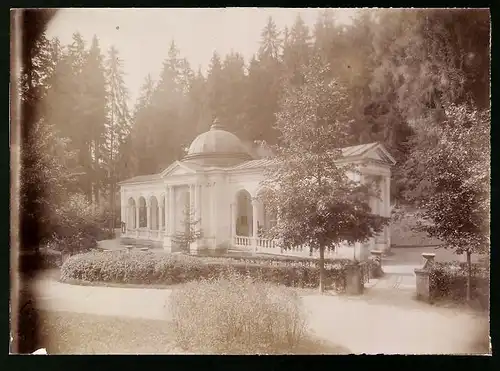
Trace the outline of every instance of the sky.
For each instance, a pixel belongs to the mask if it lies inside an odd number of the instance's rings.
[[[182,57],[186,57],[195,71],[200,67],[205,74],[214,50],[223,56],[232,51],[241,53],[247,62],[258,49],[261,31],[267,23],[268,16],[272,16],[279,30],[292,25],[298,13],[311,28],[316,21],[319,8],[290,9],[284,8],[162,8],[158,9],[150,8],[143,9],[133,8],[117,9],[95,8],[73,8],[59,10],[47,27],[47,37],[59,37],[63,45],[71,44],[72,33],[80,32],[89,45],[94,35],[98,37],[103,52],[113,45],[117,48],[124,62],[125,81],[130,93],[131,102],[135,102],[145,78],[149,73],[155,81],[159,77],[163,60],[167,57],[168,49],[172,40],[176,43]],[[355,9],[333,9],[338,22],[348,22]]]

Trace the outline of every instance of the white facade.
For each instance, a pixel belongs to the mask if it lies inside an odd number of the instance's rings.
[[[126,226],[124,236],[162,247],[169,252],[178,250],[173,241],[173,236],[184,228],[185,208],[189,204],[203,234],[203,238],[190,246],[192,251],[207,249],[239,249],[274,254],[309,255],[309,251],[300,247],[284,252],[275,247],[273,241],[259,237],[259,229],[268,228],[273,221],[258,198],[264,176],[264,168],[269,165],[269,160],[261,159],[252,159],[243,148],[236,136],[224,130],[219,125],[213,125],[210,131],[200,135],[193,143],[185,159],[173,163],[161,173],[148,176],[140,176],[121,182],[121,217]],[[390,184],[391,170],[394,160],[379,143],[350,147],[343,150],[345,162],[362,164],[360,181],[366,181],[373,177],[377,178],[381,191],[381,199],[371,199],[372,212],[385,216],[390,216]],[[385,228],[382,234],[365,244],[352,247],[342,247],[333,252],[327,252],[326,257],[342,257],[363,259],[368,256],[371,249],[389,250],[390,246],[389,228]]]

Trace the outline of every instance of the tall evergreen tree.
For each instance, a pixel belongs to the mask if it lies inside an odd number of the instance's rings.
[[[267,23],[265,27],[261,33],[261,41],[258,53],[259,55],[259,59],[262,60],[266,58],[270,58],[274,60],[278,60],[281,54],[282,42],[280,38],[280,34],[272,17],[269,17]]]
[[[289,82],[296,85],[300,85],[302,83],[303,77],[301,73],[303,66],[307,65],[310,58],[311,44],[312,38],[308,27],[300,15],[299,14],[290,30],[289,35],[285,34],[285,39],[283,51],[283,61],[285,68],[284,78]]]
[[[203,132],[208,130],[212,121],[211,116],[211,112],[208,106],[207,91],[207,87],[206,80],[199,68],[196,75],[192,78],[187,97],[183,119],[182,142],[185,152],[195,136]]]
[[[155,91],[155,84],[150,75],[148,74],[141,88],[138,100],[134,110],[133,119],[133,124],[131,134],[131,141],[132,149],[129,154],[129,158],[126,163],[133,168],[136,175],[150,174],[156,172],[156,157],[153,151],[157,149],[154,145],[155,132],[153,132],[154,126],[155,112],[153,102]]]
[[[219,117],[228,129],[243,139],[247,139],[247,128],[246,119],[244,113],[246,84],[245,65],[243,56],[238,53],[232,52],[225,57],[221,74],[221,103],[223,111]]]
[[[108,56],[106,62],[106,77],[108,85],[108,110],[109,114],[106,127],[105,146],[104,145],[105,153],[104,160],[108,175],[109,198],[111,211],[113,214],[110,220],[110,229],[113,233],[115,226],[115,207],[116,185],[117,180],[123,177],[123,169],[120,165],[120,160],[124,160],[123,151],[125,150],[127,138],[130,132],[131,119],[127,103],[128,99],[128,91],[125,85],[124,80],[123,62],[120,57],[116,48],[113,45],[108,51]]]
[[[225,117],[226,111],[225,113],[226,108],[223,103],[224,99],[223,92],[222,62],[218,53],[214,52],[211,59],[208,70],[207,77],[207,92],[208,106],[211,111],[211,115],[214,117],[218,117],[220,118]]]
[[[87,195],[97,206],[100,201],[100,194],[106,181],[106,172],[103,166],[103,153],[105,140],[104,136],[108,113],[107,110],[107,97],[104,59],[99,44],[98,38],[94,36],[84,65],[82,71],[80,82],[83,88],[83,95],[79,103],[80,109],[81,129],[84,130],[83,137],[86,147],[86,152],[84,156],[88,173],[86,180],[88,186],[87,191]]]

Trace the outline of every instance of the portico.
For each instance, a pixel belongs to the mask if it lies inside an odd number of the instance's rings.
[[[238,249],[277,254],[283,253],[274,242],[263,237],[263,232],[277,222],[276,218],[268,212],[260,197],[265,168],[271,165],[271,160],[251,156],[236,136],[215,122],[209,131],[198,136],[192,143],[185,158],[172,164],[161,173],[135,177],[120,183],[122,211],[121,217],[125,224],[125,237],[131,238],[161,247],[168,251],[174,252],[178,250],[173,238],[184,226],[184,209],[189,208],[192,212],[192,217],[199,222],[198,228],[202,231],[202,238],[191,245],[191,251],[206,249]],[[394,160],[378,142],[343,149],[344,162],[361,164],[361,175],[355,175],[360,182],[375,182],[381,190],[380,198],[371,198],[372,212],[390,217],[390,174]],[[359,244],[355,247],[340,247],[326,255],[362,259],[367,257],[371,249],[389,250],[390,244],[389,227],[380,235],[363,245]],[[285,253],[295,255],[310,255],[306,246],[298,246]]]

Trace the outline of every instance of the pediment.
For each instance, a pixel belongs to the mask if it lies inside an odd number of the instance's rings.
[[[396,161],[381,144],[373,149],[369,151],[368,150],[367,157],[370,159],[374,159],[374,160],[382,162],[392,166],[396,163]]]
[[[195,174],[196,170],[189,166],[179,161],[177,161],[173,163],[166,169],[161,173],[161,178],[184,175]]]
[[[369,149],[364,153],[360,156],[364,160],[369,160],[393,166],[396,162],[395,160],[384,147],[383,145],[377,143],[377,145]]]
[[[348,147],[342,149],[343,157],[342,162],[367,162],[375,162],[392,166],[396,163],[396,161],[385,148],[383,145],[377,142],[359,145]]]

